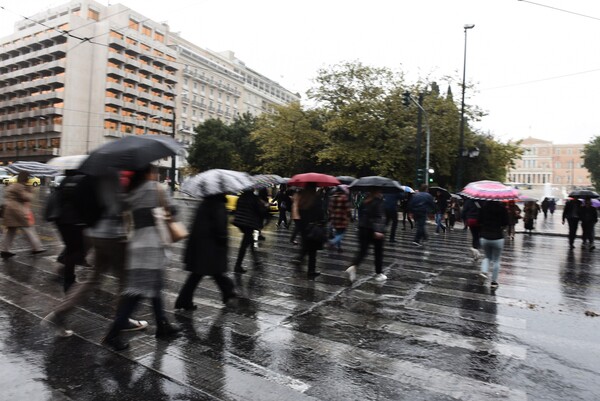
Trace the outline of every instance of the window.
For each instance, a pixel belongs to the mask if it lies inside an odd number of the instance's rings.
[[[113,30],[111,30],[110,34],[110,38],[111,37],[117,38],[123,40],[123,36],[122,34],[117,32]]]
[[[560,149],[555,149],[555,155],[560,155],[561,153]]]
[[[72,10],[71,13],[76,16],[79,16],[80,14],[80,8],[76,8]]]
[[[90,19],[95,21],[99,21],[99,12],[95,10],[91,9],[88,9],[88,19]]]
[[[142,25],[142,34],[143,34],[147,36],[151,36],[152,30],[150,27],[144,25],[143,27]]]
[[[129,22],[129,27],[130,29],[138,31],[139,29],[139,23],[133,19],[130,19]]]
[[[154,39],[162,43],[164,43],[164,35],[162,33],[156,32],[155,31]]]

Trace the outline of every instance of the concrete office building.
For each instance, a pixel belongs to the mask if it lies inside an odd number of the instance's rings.
[[[230,52],[218,53],[209,51],[171,32],[168,25],[152,21],[137,12],[119,4],[105,6],[92,0],[79,0],[42,12],[16,23],[14,33],[0,40],[0,163],[5,164],[18,159],[44,161],[58,155],[84,154],[106,142],[126,135],[143,133],[173,135],[185,144],[191,144],[194,127],[208,118],[218,118],[230,124],[236,116],[245,112],[256,114],[272,110],[273,106],[299,100],[299,95],[293,94],[267,78],[249,69]]]

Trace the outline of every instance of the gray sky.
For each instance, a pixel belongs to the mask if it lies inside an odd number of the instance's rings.
[[[183,37],[211,50],[231,50],[250,67],[277,81],[287,88],[304,96],[319,68],[345,61],[359,60],[368,65],[402,69],[410,81],[429,77],[445,88],[444,76],[454,76],[458,80],[452,83],[455,98],[460,100],[464,40],[463,25],[469,22],[476,25],[468,34],[467,81],[476,84],[475,89],[467,91],[466,103],[478,105],[489,114],[475,126],[503,141],[531,136],[559,143],[586,143],[600,133],[600,112],[596,96],[600,85],[600,51],[596,49],[600,32],[600,0],[536,0],[537,3],[591,16],[597,19],[583,17],[518,0],[319,0],[290,1],[270,0],[172,0],[168,2],[153,0],[123,0],[119,2],[154,20],[168,22],[172,30],[181,32]],[[0,0],[0,4],[11,11],[0,10],[0,36],[9,35],[19,17],[14,13],[29,15],[67,2],[51,0]]]

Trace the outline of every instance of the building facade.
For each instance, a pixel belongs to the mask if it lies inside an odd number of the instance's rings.
[[[577,187],[587,187],[592,186],[589,171],[583,167],[583,154],[584,144],[553,144],[552,142],[529,137],[523,140],[520,145],[523,149],[522,159],[515,162],[515,168],[509,171],[507,181],[532,187],[552,186],[561,193],[567,192]]]
[[[249,69],[230,52],[218,53],[207,50],[171,32],[168,25],[155,22],[120,4],[105,6],[92,0],[78,0],[43,12],[17,23],[13,34],[0,40],[0,163],[5,164],[19,159],[45,161],[57,155],[85,154],[104,143],[126,135],[141,134],[172,135],[186,146],[191,143],[194,133],[193,128],[208,118],[217,118],[229,124],[240,114],[248,112],[254,115],[270,111],[276,105],[283,105],[301,99],[269,79]]]

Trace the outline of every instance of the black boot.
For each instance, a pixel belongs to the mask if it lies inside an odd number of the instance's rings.
[[[170,324],[167,320],[162,320],[157,323],[157,327],[155,335],[156,338],[164,338],[172,336],[176,334],[182,330],[179,326]]]
[[[121,337],[118,331],[111,330],[102,340],[102,343],[110,346],[116,351],[120,351],[129,348],[129,343]]]

